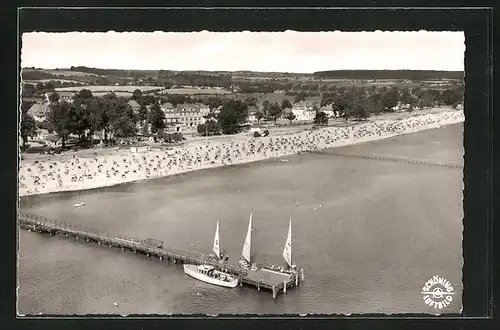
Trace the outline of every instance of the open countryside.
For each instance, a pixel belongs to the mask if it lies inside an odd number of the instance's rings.
[[[219,94],[229,94],[232,92],[221,88],[209,88],[211,87],[206,88],[200,87],[196,88],[188,87],[183,87],[181,88],[173,88],[165,89],[159,92],[159,93],[164,94],[185,94],[189,95],[206,94],[210,94],[214,95]]]
[[[155,86],[129,86],[131,85],[124,86],[120,86],[114,85],[116,86],[91,86],[69,87],[63,87],[54,89],[57,92],[69,91],[77,93],[83,89],[91,90],[89,91],[93,92],[117,92],[119,91],[124,92],[128,92],[132,93],[135,90],[140,90],[143,92],[156,91],[162,89]]]

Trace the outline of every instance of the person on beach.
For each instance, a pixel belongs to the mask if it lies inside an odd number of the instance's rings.
[[[349,127],[331,127],[281,136],[253,138],[244,141],[227,143],[215,141],[201,145],[192,145],[164,151],[148,151],[143,154],[115,153],[100,156],[94,152],[90,158],[72,156],[33,162],[21,161],[19,172],[19,194],[23,195],[73,189],[84,189],[130,181],[175,174],[194,167],[199,169],[221,165],[232,164],[303,152],[309,150],[318,151],[325,148],[332,147],[337,143],[353,143],[371,138],[414,131],[442,123],[463,121],[463,112],[446,112],[436,114],[411,117],[401,120],[371,122]]]

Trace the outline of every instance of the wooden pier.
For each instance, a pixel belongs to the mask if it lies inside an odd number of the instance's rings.
[[[451,168],[463,169],[464,165],[454,162],[442,162],[429,159],[420,159],[399,157],[387,156],[370,155],[366,155],[350,153],[337,152],[330,150],[310,150],[305,152],[329,156],[346,157],[364,159],[372,160],[385,161],[404,163],[419,165],[436,166]]]
[[[79,225],[71,224],[28,213],[18,213],[18,222],[21,229],[52,235],[62,235],[66,237],[116,248],[156,258],[161,261],[170,261],[174,263],[186,263],[199,265],[203,264],[212,266],[219,270],[224,271],[239,278],[240,286],[245,285],[259,290],[264,289],[272,292],[274,299],[280,293],[286,293],[287,288],[296,287],[304,279],[303,270],[300,270],[300,279],[298,270],[287,274],[281,272],[269,270],[269,266],[264,265],[256,271],[247,270],[228,262],[222,263],[210,256],[202,253],[190,251],[173,249],[169,247],[165,247],[163,241],[151,238],[141,240],[136,238],[102,231]]]

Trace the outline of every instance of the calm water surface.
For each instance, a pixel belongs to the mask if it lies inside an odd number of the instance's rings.
[[[253,259],[258,263],[283,264],[281,255],[290,213],[293,218],[293,258],[295,263],[305,270],[305,280],[298,289],[293,289],[273,300],[269,292],[245,288],[227,289],[217,287],[186,277],[181,266],[94,245],[20,230],[18,310],[20,314],[77,314],[102,313],[125,314],[148,313],[162,314],[307,313],[419,313],[436,312],[424,304],[420,291],[424,283],[434,275],[444,276],[453,284],[457,293],[446,312],[459,312],[461,308],[462,230],[462,170],[343,157],[306,154],[289,157],[290,163],[282,163],[275,160],[201,172],[90,191],[43,196],[21,201],[25,210],[59,220],[141,238],[157,238],[174,247],[210,253],[217,218],[221,224],[221,243],[234,262],[239,258],[246,232],[250,208],[254,210]],[[347,152],[463,162],[463,125],[452,126],[389,139],[341,148]],[[73,208],[74,203],[86,201],[85,207]]]

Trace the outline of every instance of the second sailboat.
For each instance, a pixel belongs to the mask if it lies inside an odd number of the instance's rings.
[[[240,257],[239,263],[240,267],[251,270],[257,270],[257,266],[256,265],[251,263],[251,252],[252,230],[252,222],[253,214],[251,211],[250,215],[249,224],[247,233],[242,252],[241,259]]]

